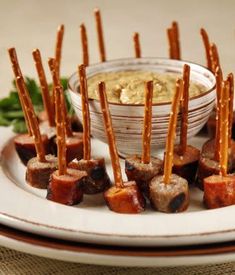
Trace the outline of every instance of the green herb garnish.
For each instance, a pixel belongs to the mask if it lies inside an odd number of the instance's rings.
[[[13,126],[13,131],[17,133],[25,133],[27,130],[22,110],[18,95],[16,88],[15,81],[12,81],[13,87],[8,96],[0,100],[0,126]],[[33,78],[26,77],[25,82],[31,98],[32,102],[34,106],[34,109],[37,114],[43,110],[43,103],[42,99],[41,90],[39,86]],[[66,101],[68,109],[69,114],[72,114],[74,112],[68,98],[67,93],[66,94]],[[65,91],[67,88],[67,82],[68,82],[67,78],[61,78],[61,82]]]

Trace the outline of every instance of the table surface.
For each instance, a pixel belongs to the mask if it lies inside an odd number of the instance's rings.
[[[204,48],[200,36],[200,28],[204,27],[207,31],[211,41],[216,43],[219,51],[222,68],[225,74],[235,71],[235,0],[201,0],[195,1],[179,0],[175,1],[167,0],[147,0],[143,1],[129,0],[110,1],[106,0],[66,0],[49,1],[43,0],[12,0],[10,1],[1,1],[0,22],[0,97],[6,95],[10,89],[13,76],[7,52],[8,47],[16,47],[20,64],[24,75],[36,77],[36,73],[32,57],[33,48],[39,48],[41,51],[49,82],[50,78],[47,62],[48,57],[54,56],[54,50],[56,31],[58,24],[65,24],[65,32],[62,61],[62,75],[67,76],[71,75],[82,61],[79,27],[81,23],[85,23],[88,33],[90,59],[91,63],[99,62],[99,58],[93,11],[96,7],[101,8],[106,46],[107,59],[113,59],[134,56],[132,37],[134,32],[139,31],[143,56],[151,56],[168,57],[168,47],[166,30],[173,20],[177,20],[180,28],[180,36],[183,59],[206,65]],[[43,260],[38,257],[27,255],[0,247],[0,274],[10,274],[12,270],[18,270],[18,274],[26,274],[22,268],[22,259],[27,259],[28,267],[32,266],[32,262],[41,262],[46,263],[37,274],[65,274],[65,270],[69,270],[71,274],[83,273],[90,274],[126,274],[154,274],[158,270],[159,274],[185,274],[198,274],[198,268],[166,268],[154,270],[150,269],[139,269],[135,268],[129,269],[124,268],[96,267],[85,265],[66,263],[50,260]],[[233,263],[201,267],[205,274],[220,274],[218,270],[224,269],[223,274],[230,274],[235,273],[235,267]],[[25,260],[24,267],[28,268]]]

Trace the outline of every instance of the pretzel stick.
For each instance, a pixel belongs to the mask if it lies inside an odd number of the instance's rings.
[[[220,136],[221,118],[221,100],[222,84],[222,80],[223,78],[221,69],[218,67],[217,67],[215,72],[216,82],[216,92],[217,96],[216,115],[216,125],[215,142],[215,146],[214,159],[217,161],[219,161],[220,155]]]
[[[179,35],[179,31],[178,22],[174,21],[172,23],[172,28],[174,40],[174,44],[175,58],[176,59],[180,60],[181,59],[180,46]]]
[[[101,108],[103,116],[104,123],[108,141],[109,147],[110,155],[113,171],[115,183],[116,188],[123,188],[124,186],[122,178],[121,169],[118,154],[116,145],[115,136],[113,130],[111,117],[108,105],[106,91],[104,82],[100,82],[98,88],[99,95]]]
[[[58,75],[56,69],[57,68],[56,61],[54,58],[49,58],[48,62],[50,70],[52,75],[54,88],[53,87],[53,92],[55,92],[55,87],[60,86],[62,90],[62,88],[61,83]],[[62,94],[62,109],[64,113],[65,119],[65,120],[66,135],[69,137],[73,136],[72,129],[71,130],[71,125],[67,112],[67,110],[64,95],[64,91]]]
[[[80,27],[81,42],[82,46],[83,58],[83,63],[86,67],[87,66],[89,65],[89,61],[88,46],[88,42],[87,37],[86,28],[84,24],[81,24]]]
[[[88,99],[87,82],[86,77],[85,64],[84,66],[83,64],[78,67],[78,73],[80,81],[80,90],[82,105],[83,126],[83,150],[84,154],[83,158],[88,161],[91,157],[91,153],[90,136],[90,115],[89,110]]]
[[[55,121],[53,109],[52,107],[49,89],[46,78],[44,69],[42,63],[41,55],[39,50],[37,49],[35,49],[32,54],[34,59],[40,83],[42,94],[43,102],[45,110],[46,111],[50,127],[51,126],[55,126]]]
[[[213,43],[211,46],[210,50],[211,54],[212,64],[212,72],[216,73],[215,72],[217,67],[220,67],[219,55],[218,53],[217,46]]]
[[[56,86],[55,89],[55,97],[56,123],[57,137],[57,141],[58,161],[58,167],[59,175],[65,175],[67,171],[66,160],[66,149],[65,134],[64,123],[65,123],[64,119],[64,115],[62,111],[61,112],[62,107],[62,103],[63,91],[61,87],[62,86]]]
[[[55,60],[56,60],[58,76],[60,77],[60,70],[61,58],[62,46],[64,34],[64,26],[63,24],[59,26],[57,30],[56,44],[55,49]]]
[[[176,82],[176,88],[175,93],[172,104],[168,129],[168,134],[166,142],[165,156],[164,167],[164,172],[163,179],[165,184],[169,184],[170,182],[172,172],[173,156],[174,144],[175,136],[177,121],[178,112],[179,108],[179,104],[181,95],[182,79],[178,79]]]
[[[221,125],[220,129],[221,135],[220,133],[221,137],[220,143],[221,141],[220,152],[220,158],[219,162],[220,166],[220,172],[222,176],[226,176],[227,175],[228,155],[228,133],[229,113],[229,99],[230,85],[229,81],[223,81],[222,86],[221,105]]]
[[[151,140],[152,120],[152,107],[153,87],[153,81],[149,81],[145,83],[145,104],[144,123],[143,127],[142,144],[143,148],[142,153],[142,162],[147,164],[148,163],[150,162],[150,146]]]
[[[233,120],[233,109],[234,93],[234,77],[232,73],[230,73],[227,78],[228,82],[229,80],[230,88],[229,105],[229,119],[228,132],[229,148],[231,145],[232,132]]]
[[[9,48],[8,51],[12,66],[13,71],[15,76],[15,80],[18,76],[22,76],[22,73],[19,65],[17,56],[15,48]],[[22,98],[20,93],[18,93],[20,102],[24,116],[28,133],[31,137],[32,133],[31,129],[27,113],[24,106]]]
[[[174,54],[173,39],[174,39],[173,36],[173,31],[170,27],[169,29],[168,27],[167,32],[169,47],[169,57],[170,59],[174,59],[174,56],[175,52]]]
[[[139,33],[135,32],[133,36],[134,45],[135,53],[135,57],[137,58],[141,58],[141,50],[139,37]]]
[[[205,49],[207,62],[207,68],[210,70],[212,70],[212,63],[210,51],[210,43],[208,35],[205,29],[203,28],[201,28],[200,31]]]
[[[181,124],[180,143],[180,155],[182,156],[185,154],[187,146],[187,140],[188,120],[188,110],[189,92],[189,88],[190,70],[190,66],[186,64],[185,63],[183,70],[183,88],[181,104],[181,111],[182,119]]]
[[[97,8],[94,12],[95,16],[96,24],[97,33],[98,37],[98,43],[99,47],[100,55],[101,62],[105,62],[106,61],[106,57],[104,41],[102,25],[100,10],[98,9]]]
[[[22,101],[25,107],[25,111],[27,112],[32,133],[34,138],[36,151],[37,152],[37,156],[40,162],[46,162],[45,155],[45,151],[43,145],[41,136],[38,123],[37,117],[34,111],[32,102],[29,96],[29,94],[26,88],[23,77],[18,75],[16,79],[18,91],[21,95],[22,99]]]

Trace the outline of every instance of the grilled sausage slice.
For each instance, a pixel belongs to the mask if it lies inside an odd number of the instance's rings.
[[[73,136],[69,137],[66,137],[66,159],[67,163],[68,163],[75,159],[75,158],[79,160],[83,157],[83,140],[82,133],[73,133]],[[57,151],[56,138],[54,138],[54,142],[53,151],[55,155],[57,155]]]
[[[215,143],[215,139],[211,139],[206,142],[203,146],[201,152],[201,154],[198,165],[197,178],[196,184],[202,191],[203,189],[203,179],[210,176],[219,174],[219,166],[218,162],[214,160]],[[235,143],[232,139],[231,142],[231,146],[228,152],[228,173],[233,172],[235,168]]]
[[[107,190],[104,194],[104,198],[109,209],[113,211],[118,213],[129,214],[136,214],[141,212],[144,211],[145,207],[145,200],[143,196],[139,190],[137,185],[134,181],[131,181],[124,183],[124,188],[119,188],[115,186],[112,187]]]
[[[94,159],[86,160],[82,159],[78,161],[74,161],[69,163],[69,167],[74,169],[86,171],[88,175],[88,180],[84,182],[82,188],[84,193],[87,194],[95,194],[100,193],[104,191],[110,187],[111,182],[106,170],[104,158],[96,158],[98,159]]]
[[[210,116],[207,122],[207,130],[209,137],[213,138],[215,137],[216,129],[216,115],[215,111],[213,111]],[[230,138],[235,139],[235,110],[233,113],[232,131],[232,137]]]
[[[22,135],[17,135],[14,139],[15,148],[18,155],[23,164],[26,166],[28,162],[31,158],[36,157],[36,151],[35,147],[34,140],[33,136],[29,136],[28,134],[20,134]],[[46,135],[42,135],[42,142],[44,146],[45,152],[47,155],[50,151],[49,146],[49,141],[47,136]]]
[[[126,158],[125,163],[125,172],[129,181],[135,181],[137,184],[141,192],[142,191],[147,197],[149,193],[149,185],[152,178],[157,175],[161,173],[162,173],[163,165],[163,161],[157,158],[151,156],[150,163],[146,164],[142,163],[141,156],[135,155],[134,156],[130,156]]]
[[[48,186],[51,174],[58,168],[58,161],[56,157],[52,155],[46,155],[46,162],[40,162],[37,157],[32,158],[28,161],[26,173],[26,180],[31,186],[42,189],[46,189]]]
[[[204,185],[204,202],[207,208],[211,209],[216,208],[227,206],[235,204],[235,175],[230,175],[224,176],[218,175],[214,175],[203,179],[205,180],[203,181]]]
[[[188,184],[187,180],[175,174],[171,174],[171,181],[169,184],[165,184],[162,175],[157,176],[152,179],[150,185],[150,199],[152,207],[156,210],[163,212],[170,213],[174,213],[181,212],[187,209],[189,202],[189,193]]]
[[[53,173],[51,177],[50,183],[48,189],[47,195],[47,199],[53,201],[63,204],[68,205],[73,205],[77,204],[81,202],[83,198],[83,194],[81,186],[82,186],[84,180],[86,180],[87,174],[85,171],[81,171],[73,169],[67,169],[67,171],[66,175],[59,175],[58,170]]]
[[[186,151],[183,156],[179,156],[180,149],[180,145],[178,145],[174,147],[173,166],[173,173],[177,174],[178,175],[187,180],[189,184],[191,184],[195,182],[196,172],[197,172],[198,164],[200,156],[200,150],[192,146],[188,145],[187,144]]]

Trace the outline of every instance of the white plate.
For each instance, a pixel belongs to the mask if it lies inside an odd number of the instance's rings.
[[[56,240],[22,232],[8,227],[4,227],[0,225],[0,245],[17,250],[39,256],[66,261],[90,264],[95,264],[117,266],[146,266],[151,267],[163,266],[198,265],[218,263],[233,261],[235,260],[235,243],[233,242],[198,246],[170,247],[142,248],[140,247],[123,247],[90,245],[66,241]]]
[[[27,185],[24,179],[25,175],[25,167],[20,163],[13,146],[12,141],[8,141],[13,135],[9,129],[1,128],[1,136],[3,149],[1,153],[0,188],[0,223],[22,230],[47,236],[55,237],[60,239],[73,240],[90,243],[120,245],[127,246],[166,246],[196,244],[210,243],[235,240],[235,206],[226,207],[214,210],[204,210],[202,202],[202,191],[195,189],[191,189],[191,204],[189,210],[183,213],[175,214],[166,214],[152,211],[149,207],[143,214],[134,215],[120,214],[109,211],[105,205],[101,195],[91,196],[86,196],[83,203],[75,207],[71,207],[58,204],[45,199],[46,191],[33,188]],[[93,139],[93,151],[98,155],[102,155],[106,158],[109,174],[112,175],[108,155],[107,146],[103,143]],[[194,145],[200,146],[206,139],[197,137],[189,142]]]

